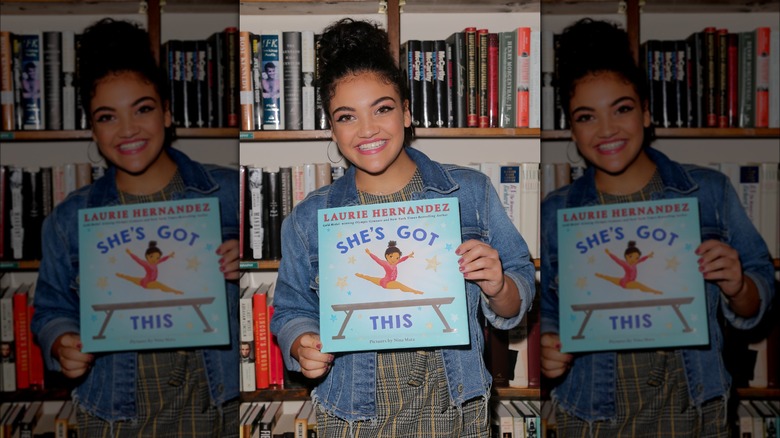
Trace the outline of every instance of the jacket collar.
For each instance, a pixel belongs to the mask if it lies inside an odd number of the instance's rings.
[[[682,165],[670,159],[662,153],[650,147],[646,147],[645,151],[649,157],[656,165],[665,190],[686,194],[690,193],[698,189],[698,185],[691,177]],[[591,166],[586,169],[583,175],[572,183],[569,192],[566,203],[566,207],[575,207],[580,206],[595,205],[599,203],[598,195],[595,184],[595,169]]]
[[[182,179],[187,190],[192,190],[206,194],[218,189],[218,185],[202,166],[192,160],[185,154],[171,147],[167,147],[163,152],[168,154],[177,166],[178,171]],[[119,203],[119,196],[116,184],[116,166],[110,165],[106,171],[104,176],[94,182],[90,191],[87,203],[87,207],[93,207],[115,205]]]
[[[459,188],[458,184],[440,164],[433,161],[423,153],[408,146],[404,148],[408,155],[417,166],[422,178],[424,186],[424,190],[429,190],[444,194],[451,193]],[[342,177],[335,181],[330,188],[327,200],[327,207],[357,205],[360,203],[355,182],[355,166],[350,166]]]

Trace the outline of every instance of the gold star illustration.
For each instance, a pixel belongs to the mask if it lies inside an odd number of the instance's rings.
[[[576,282],[576,287],[579,289],[585,289],[587,285],[587,278],[585,277],[579,277]]]
[[[110,256],[109,256],[108,260],[110,264],[115,264],[116,262],[116,257],[112,255]]]
[[[430,322],[429,321],[426,325],[426,328],[431,329],[433,329],[433,324]]]
[[[587,260],[587,263],[590,264],[594,264],[596,260],[595,256],[594,255],[590,255]]]
[[[437,271],[438,266],[441,264],[437,259],[437,256],[432,257],[434,258],[426,259],[427,265],[426,270],[430,270]]]
[[[108,285],[107,277],[98,277],[97,282],[97,287],[100,289],[105,289],[109,286]]]
[[[343,277],[337,277],[337,279],[336,286],[340,288],[342,290],[347,287],[347,277],[345,276]]]
[[[350,256],[348,259],[348,264],[354,264],[356,263],[356,259],[355,256]]]
[[[671,259],[667,259],[666,262],[666,269],[669,270],[676,272],[678,267],[679,267],[680,263],[674,255]]]
[[[191,270],[198,271],[199,267],[201,263],[196,255],[192,257],[187,259],[187,265],[186,270]]]

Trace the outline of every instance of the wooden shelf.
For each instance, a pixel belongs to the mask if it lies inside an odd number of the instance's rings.
[[[279,260],[242,260],[240,263],[240,270],[266,271],[273,271],[278,270],[280,262]],[[534,266],[537,271],[540,267],[540,263],[539,259],[533,259]],[[777,265],[777,260],[775,264]]]
[[[295,388],[291,389],[277,388],[272,388],[250,392],[240,392],[240,399],[242,402],[265,401],[278,401],[308,400],[310,391],[306,388]]]
[[[775,0],[760,0],[748,2],[736,0],[655,0],[651,2],[643,2],[640,10],[644,13],[712,13],[757,12],[776,12],[780,10],[780,4]],[[541,9],[542,14],[575,14],[584,16],[598,14],[624,14],[626,1],[602,0],[542,0]]]
[[[502,399],[522,399],[539,400],[541,396],[541,392],[539,388],[524,388],[502,387],[493,387],[492,392],[493,396]]]
[[[736,392],[740,399],[759,399],[776,400],[780,400],[780,388],[736,388]]]
[[[25,15],[101,15],[124,14],[139,14],[139,0],[31,0],[29,1],[12,1],[0,3],[0,13],[4,14]],[[167,0],[167,4],[163,8],[163,13],[199,13],[232,12],[239,13],[235,0],[212,0],[205,2],[198,0]]]
[[[92,139],[92,130],[37,130],[35,131],[4,131],[0,132],[0,140],[5,141],[17,141],[21,142],[26,141],[32,142],[53,141],[65,141],[88,140]],[[238,128],[176,128],[176,138],[187,138],[192,139],[205,138],[215,138],[234,139],[238,137],[239,133]]]
[[[0,261],[0,271],[12,271],[31,270],[35,270],[39,269],[40,265],[40,261],[35,260],[33,261],[21,260],[19,261]]]
[[[776,128],[656,128],[656,138],[684,138],[691,139],[724,138],[749,139],[780,138],[780,129]],[[571,134],[569,130],[558,130],[548,131],[546,130],[541,132],[541,140],[563,140],[567,141],[571,140]]]
[[[260,0],[245,0],[240,2],[240,15],[340,15],[345,16],[357,14],[375,14],[379,13],[380,7],[378,0],[344,0],[322,1],[292,0],[278,0],[274,1]]]
[[[239,135],[240,141],[300,141],[323,140],[331,140],[331,130],[285,131],[270,131],[241,131]]]
[[[540,131],[537,127],[533,129],[523,128],[415,128],[415,138],[523,138],[536,139],[540,137]],[[300,131],[241,131],[239,137],[241,141],[299,141],[322,140],[331,140],[331,130],[324,130]]]

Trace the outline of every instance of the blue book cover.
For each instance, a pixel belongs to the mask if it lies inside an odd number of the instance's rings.
[[[79,210],[79,245],[81,337],[84,352],[95,352],[190,347],[229,344],[228,318],[224,275],[219,271],[219,256],[215,251],[222,242],[218,198],[201,198],[194,199],[93,208]]]
[[[703,276],[698,269],[698,257],[694,252],[701,242],[698,203],[696,197],[679,199],[605,205],[558,210],[557,214],[559,249],[559,306],[561,352],[574,352],[671,347],[708,344],[709,340],[706,301]]]
[[[457,197],[439,199],[355,206],[318,210],[320,334],[324,352],[397,349],[469,344],[469,338],[465,283],[455,251],[461,243],[461,232]]]

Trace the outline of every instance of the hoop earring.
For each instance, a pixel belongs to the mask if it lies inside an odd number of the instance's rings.
[[[99,148],[94,140],[88,143],[87,148],[87,156],[90,162],[94,164],[98,164],[102,161],[102,157],[99,151]],[[95,145],[94,151],[95,150],[95,154],[97,154],[97,158],[93,157],[92,149],[91,145]]]
[[[340,158],[339,159],[334,161],[331,157],[330,151],[330,147],[333,143],[332,139],[327,145],[326,148],[326,154],[329,161],[333,164],[339,163],[339,162],[343,161],[344,157],[339,153]],[[337,149],[338,151],[338,147],[337,145]]]
[[[583,157],[580,155],[574,142],[570,140],[567,144],[566,149],[566,156],[568,161],[572,164],[577,164],[583,162]]]

